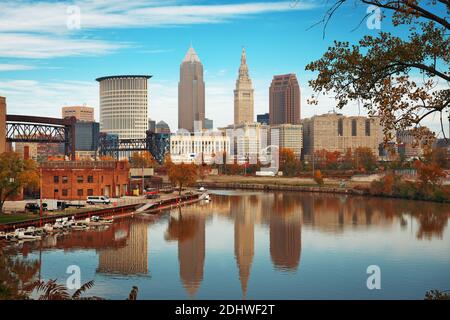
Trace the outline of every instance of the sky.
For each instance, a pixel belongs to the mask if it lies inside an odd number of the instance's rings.
[[[206,117],[214,120],[214,128],[233,123],[233,92],[238,72],[242,47],[246,49],[249,69],[255,92],[255,115],[269,111],[268,95],[271,79],[275,74],[296,73],[301,90],[301,119],[333,110],[336,101],[330,96],[320,97],[318,106],[307,105],[307,100],[313,94],[307,82],[315,77],[314,73],[304,70],[308,63],[321,57],[334,40],[357,42],[364,34],[375,35],[381,30],[368,28],[366,21],[359,23],[366,13],[368,6],[350,3],[338,11],[328,26],[324,38],[322,25],[314,26],[323,16],[330,4],[325,0],[254,1],[250,0],[221,1],[181,0],[90,0],[68,1],[45,0],[39,1],[22,0],[0,2],[0,96],[7,97],[8,113],[60,117],[62,105],[88,105],[94,107],[97,121],[99,117],[98,77],[123,74],[147,74],[153,76],[149,81],[149,117],[157,121],[165,120],[173,130],[177,128],[177,120],[179,67],[191,43],[203,64],[206,96]],[[366,115],[355,101],[339,112],[349,115]],[[438,116],[425,119],[425,124],[437,132],[440,127]],[[401,34],[402,30],[394,30],[387,20],[382,20],[381,31],[394,31]],[[445,128],[448,133],[448,121]]]

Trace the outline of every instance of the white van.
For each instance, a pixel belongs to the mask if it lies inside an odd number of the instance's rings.
[[[110,204],[110,199],[106,196],[88,196],[86,202],[88,204]]]

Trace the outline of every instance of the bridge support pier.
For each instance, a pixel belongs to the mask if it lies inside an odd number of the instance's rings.
[[[6,150],[6,98],[0,96],[0,154],[5,152]]]

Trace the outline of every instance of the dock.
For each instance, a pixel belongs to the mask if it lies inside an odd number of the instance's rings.
[[[190,204],[199,201],[201,197],[201,193],[190,193],[186,194],[173,196],[172,194],[169,198],[151,200],[143,199],[140,203],[97,209],[90,210],[82,212],[61,214],[38,218],[9,223],[0,224],[0,232],[11,232],[19,228],[27,228],[31,226],[37,227],[41,227],[47,224],[54,224],[57,219],[67,218],[71,219],[73,216],[75,220],[83,220],[95,216],[102,217],[107,219],[125,217],[130,216],[136,213],[147,214],[155,214],[164,210]]]

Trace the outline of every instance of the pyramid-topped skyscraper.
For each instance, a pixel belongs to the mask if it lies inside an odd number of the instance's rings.
[[[204,128],[205,110],[205,86],[203,78],[203,66],[197,54],[192,46],[188,50],[180,67],[180,77],[178,89],[178,129],[185,129],[191,132]]]

